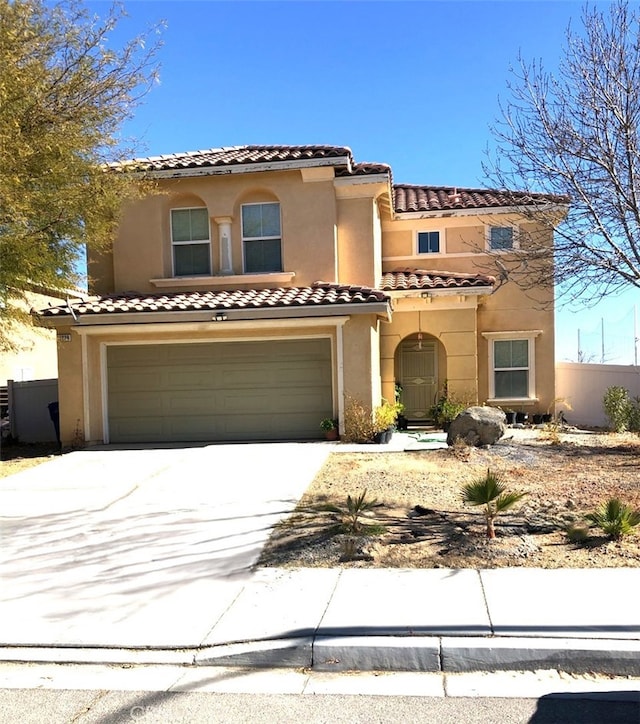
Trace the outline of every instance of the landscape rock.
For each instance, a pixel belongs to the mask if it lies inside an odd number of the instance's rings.
[[[451,445],[458,439],[471,446],[480,447],[488,445],[494,445],[506,432],[506,415],[502,410],[486,406],[469,407],[458,415],[450,424],[447,437],[447,444]]]

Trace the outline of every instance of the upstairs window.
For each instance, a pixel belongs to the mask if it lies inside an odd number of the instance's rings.
[[[280,203],[254,203],[242,205],[242,237],[245,273],[278,272],[282,271]]]
[[[418,254],[437,254],[441,252],[440,243],[440,231],[429,231],[427,232],[418,232],[417,239]]]
[[[207,208],[184,208],[171,210],[171,232],[173,256],[174,276],[188,276],[211,275],[211,254],[209,222]]]
[[[515,227],[511,226],[489,226],[487,232],[487,244],[489,249],[493,251],[509,250],[517,247],[517,235]]]

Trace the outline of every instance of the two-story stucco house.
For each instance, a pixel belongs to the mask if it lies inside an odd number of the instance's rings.
[[[488,250],[509,254],[531,220],[519,213],[511,195],[490,191],[394,184],[389,165],[356,162],[349,148],[328,146],[245,146],[138,159],[135,166],[156,180],[158,192],[126,208],[111,252],[90,258],[91,299],[41,311],[40,323],[57,328],[62,440],[70,440],[79,429],[86,440],[106,443],[318,438],[321,418],[342,416],[348,396],[372,406],[394,398],[394,385],[401,382],[408,419],[425,420],[446,380],[450,392],[483,403],[528,411],[545,411],[554,398],[554,316],[551,291],[539,292],[546,305],[535,305],[511,282],[497,288],[495,278],[478,270]],[[543,197],[554,204],[563,212],[563,200]],[[534,203],[523,193],[518,204]]]

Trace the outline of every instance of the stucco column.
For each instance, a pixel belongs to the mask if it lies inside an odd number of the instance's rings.
[[[232,217],[215,217],[214,220],[218,226],[218,234],[220,254],[220,273],[224,275],[227,274],[233,274],[232,249],[231,236],[231,229]]]

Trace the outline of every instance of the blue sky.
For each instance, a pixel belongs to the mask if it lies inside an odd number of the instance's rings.
[[[163,20],[160,80],[123,129],[123,135],[135,142],[139,155],[151,155],[232,145],[255,144],[333,144],[350,146],[357,160],[390,163],[396,182],[455,185],[468,188],[484,185],[482,164],[491,145],[490,126],[499,115],[499,97],[506,98],[510,66],[516,63],[519,52],[527,59],[543,58],[546,68],[553,69],[560,58],[567,24],[579,22],[581,3],[555,0],[482,2],[473,0],[368,2],[364,1],[277,2],[160,0],[124,0],[128,18],[120,24],[116,38],[130,38]],[[594,361],[600,361],[600,318],[606,319],[605,329],[630,335],[627,344],[612,349],[608,362],[633,363],[633,304],[640,306],[640,291],[633,290],[578,313],[563,308],[557,315],[557,360],[577,359],[577,328],[586,344],[595,340]],[[110,5],[106,2],[88,2],[89,9],[103,15]]]

